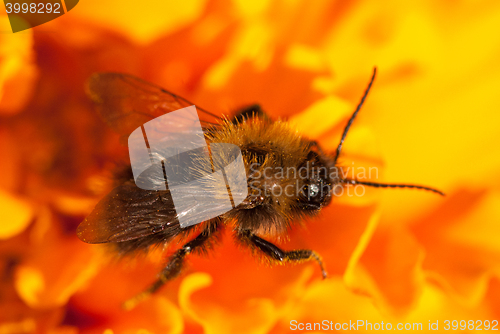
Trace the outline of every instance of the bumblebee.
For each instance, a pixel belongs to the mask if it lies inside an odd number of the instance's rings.
[[[117,179],[119,185],[101,200],[90,214],[78,227],[77,234],[82,241],[89,243],[111,243],[122,254],[128,254],[154,246],[167,244],[178,238],[192,238],[171,255],[156,281],[140,295],[128,301],[124,307],[130,308],[180,274],[187,256],[192,253],[202,253],[212,248],[213,244],[222,228],[230,229],[238,243],[259,253],[271,263],[298,263],[306,261],[316,261],[320,267],[323,278],[328,277],[320,255],[310,249],[284,250],[267,240],[286,236],[287,231],[306,217],[316,216],[323,208],[331,203],[335,189],[349,184],[383,188],[412,188],[425,190],[444,195],[440,190],[424,186],[407,184],[391,184],[368,182],[343,177],[338,162],[344,141],[372,86],[376,73],[376,68],[359,103],[347,123],[335,152],[324,152],[316,142],[300,135],[285,122],[271,120],[258,105],[249,106],[237,112],[233,119],[221,118],[199,107],[198,112],[215,120],[204,122],[204,135],[207,143],[229,143],[240,147],[248,182],[248,194],[242,202],[230,211],[202,223],[182,228],[178,217],[184,213],[176,211],[169,190],[149,190],[138,188],[129,165],[124,176]],[[167,113],[192,105],[190,102],[155,85],[129,75],[117,73],[100,73],[92,76],[88,84],[88,93],[97,106],[100,114],[110,127],[121,135],[126,136],[145,123]]]

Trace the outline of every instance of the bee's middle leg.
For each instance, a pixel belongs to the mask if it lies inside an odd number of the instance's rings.
[[[248,230],[239,232],[236,236],[239,240],[252,248],[260,250],[263,254],[273,261],[280,263],[291,262],[299,263],[300,262],[315,260],[319,264],[323,278],[327,278],[327,274],[320,256],[315,252],[311,250],[305,249],[286,251],[279,248],[279,247],[268,241],[259,237]]]
[[[184,260],[187,255],[196,250],[201,250],[213,236],[217,228],[216,226],[209,226],[196,237],[192,240],[186,243],[171,256],[170,257],[167,264],[160,274],[158,279],[143,292],[124,303],[123,307],[126,309],[130,309],[136,306],[138,303],[157,291],[167,282],[176,278],[180,274],[184,264]]]

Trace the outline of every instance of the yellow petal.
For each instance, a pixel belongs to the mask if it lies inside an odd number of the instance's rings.
[[[323,54],[316,49],[303,45],[296,44],[291,46],[285,56],[285,63],[289,66],[294,68],[312,71],[316,72],[320,72],[326,70],[326,64],[323,58]]]
[[[189,0],[180,2],[176,1],[154,1],[150,2],[146,5],[139,5],[133,2],[125,3],[121,1],[108,1],[104,2],[95,0],[91,0],[78,3],[78,7],[71,14],[85,20],[99,23],[106,26],[111,27],[124,33],[139,42],[145,43],[153,40],[163,35],[176,30],[194,21],[202,14],[205,4],[205,0]]]
[[[9,113],[14,113],[19,111],[29,102],[38,74],[37,68],[34,63],[32,32],[28,30],[20,34],[14,34],[10,33],[11,29],[7,15],[0,14],[0,51],[0,112]]]
[[[181,309],[203,327],[205,333],[210,334],[253,333],[265,333],[271,329],[277,318],[278,313],[272,300],[265,298],[252,298],[248,299],[245,305],[239,305],[233,309],[228,309],[215,303],[195,303],[191,301],[193,293],[211,284],[211,277],[203,273],[197,273],[189,276],[184,279],[181,285],[179,293],[179,302]]]
[[[323,134],[337,125],[352,112],[352,106],[347,102],[335,96],[328,96],[314,103],[301,113],[293,116],[289,120],[290,125],[294,127],[302,134],[307,134],[308,137],[312,139],[316,139]]]
[[[17,273],[16,286],[18,293],[25,303],[31,306],[38,305],[40,296],[46,287],[45,280],[42,273],[38,270],[34,268],[27,266],[21,266],[17,268]]]
[[[33,217],[33,208],[24,201],[16,198],[0,190],[0,217],[2,217],[2,222],[0,225],[0,239],[6,239],[18,234],[24,230],[30,223]]]

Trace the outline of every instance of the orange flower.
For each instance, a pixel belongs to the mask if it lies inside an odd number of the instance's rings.
[[[500,318],[499,178],[500,156],[496,90],[500,80],[500,67],[496,59],[500,5],[495,2],[471,3],[331,2],[200,1],[160,2],[148,6],[87,0],[59,19],[20,34],[0,35],[0,216],[0,333],[220,333],[289,332],[292,324],[368,322],[373,323],[421,323],[424,330],[437,321],[442,330],[446,320],[491,320]],[[83,244],[75,235],[76,227],[110,188],[109,175],[114,165],[127,158],[126,149],[96,114],[83,89],[86,78],[98,70],[131,73],[165,87],[207,109],[227,114],[246,104],[259,102],[273,118],[286,118],[301,133],[318,141],[326,152],[335,150],[343,127],[363,91],[375,64],[380,73],[365,105],[345,142],[343,160],[346,166],[377,166],[380,182],[408,182],[432,185],[449,193],[444,199],[420,191],[367,189],[364,197],[338,197],[318,218],[307,222],[307,229],[290,230],[290,240],[283,249],[312,248],[321,254],[331,277],[323,281],[315,264],[267,268],[232,243],[228,233],[210,258],[192,256],[184,275],[129,312],[121,309],[121,303],[142,290],[155,278],[166,257],[158,251],[144,257],[114,261],[100,246]],[[5,30],[6,16],[0,17]]]
[[[10,32],[10,26],[8,18],[5,13],[0,13],[0,27],[2,34],[0,37],[0,114],[13,114],[19,112],[26,104],[30,99],[37,76],[37,69],[34,63],[34,56],[32,50],[32,36],[31,32],[27,32],[19,36],[14,36],[6,32]]]

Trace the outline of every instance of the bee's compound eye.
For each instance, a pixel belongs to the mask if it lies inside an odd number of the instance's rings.
[[[314,184],[310,184],[312,185],[309,185],[308,189],[309,191],[309,195],[310,197],[314,197],[318,194],[320,189],[318,185]]]
[[[303,196],[309,201],[314,200],[316,200],[318,196],[321,192],[321,186],[315,183],[310,183],[312,184],[307,184],[303,186],[302,191]]]

